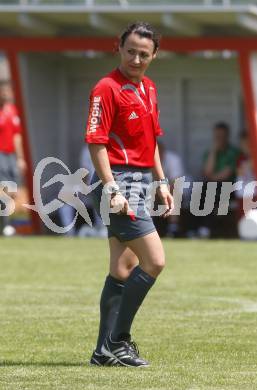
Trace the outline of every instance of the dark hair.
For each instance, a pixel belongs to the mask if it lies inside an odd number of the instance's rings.
[[[120,39],[120,46],[123,47],[125,42],[127,38],[130,34],[135,33],[142,37],[148,38],[152,40],[154,44],[154,53],[157,51],[160,45],[160,34],[148,23],[138,21],[140,22],[133,23],[128,25],[125,31],[121,34]]]
[[[229,125],[225,122],[217,122],[214,126],[214,130],[219,129],[221,129],[228,134],[229,134],[230,130],[230,129]]]

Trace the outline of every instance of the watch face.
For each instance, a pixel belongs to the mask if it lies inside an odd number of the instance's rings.
[[[162,179],[158,181],[159,185],[162,184],[167,184],[168,186],[169,182],[167,178],[163,178],[165,179]]]
[[[118,187],[114,186],[113,185],[110,189],[111,193],[114,193],[118,191],[120,189]]]
[[[113,185],[108,185],[105,187],[105,191],[107,194],[111,194],[115,193],[119,191],[119,187],[120,186],[116,185],[111,184]]]

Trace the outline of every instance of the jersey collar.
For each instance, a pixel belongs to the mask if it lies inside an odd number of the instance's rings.
[[[116,73],[118,77],[122,83],[126,83],[133,84],[136,88],[140,87],[140,83],[143,82],[145,88],[145,82],[144,84],[145,79],[145,75],[143,78],[141,81],[141,82],[136,83],[132,81],[125,76],[124,75],[117,66],[116,71]]]

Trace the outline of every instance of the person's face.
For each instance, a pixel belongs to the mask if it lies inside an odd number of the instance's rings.
[[[119,50],[121,58],[120,69],[126,77],[134,82],[139,82],[143,77],[146,70],[150,64],[152,60],[156,57],[156,51],[154,54],[154,43],[150,38],[141,37],[135,33],[131,33],[127,38],[124,43],[124,45],[119,47]]]
[[[219,150],[223,150],[227,146],[228,142],[228,134],[226,130],[222,128],[216,128],[214,131],[214,141],[217,149]]]

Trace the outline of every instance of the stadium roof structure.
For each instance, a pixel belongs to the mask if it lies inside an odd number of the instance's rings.
[[[235,0],[127,0],[6,0],[0,0],[0,35],[33,36],[41,35],[54,36],[110,36],[117,35],[126,24],[134,20],[144,19],[155,25],[164,36],[248,36],[257,34],[257,1]]]

